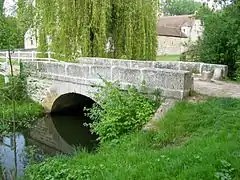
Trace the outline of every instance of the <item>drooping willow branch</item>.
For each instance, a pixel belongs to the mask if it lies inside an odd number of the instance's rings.
[[[158,4],[158,0],[50,0],[36,0],[36,16],[38,20],[37,30],[38,28],[39,51],[45,51],[50,50],[65,56],[56,57],[66,60],[74,59],[74,58],[82,56],[93,57],[107,57],[118,58],[137,59],[154,60],[156,56],[156,49],[157,45],[156,34],[156,28]],[[46,39],[47,36],[51,38],[51,43],[48,47]]]

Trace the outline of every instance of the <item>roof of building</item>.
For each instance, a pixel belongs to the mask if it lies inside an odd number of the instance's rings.
[[[157,33],[159,36],[163,36],[178,37],[187,38],[186,34],[185,34],[181,31],[181,27],[186,26],[190,27],[193,26],[195,18],[195,16],[193,15],[181,15],[179,16],[161,16],[158,18],[157,29]]]

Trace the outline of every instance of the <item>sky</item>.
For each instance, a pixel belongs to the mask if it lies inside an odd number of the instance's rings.
[[[11,15],[12,11],[12,7],[13,8],[15,4],[18,0],[5,0],[4,6],[5,8],[5,14],[7,15]],[[195,1],[204,2],[208,2],[209,7],[213,7],[212,6],[214,2],[214,0],[197,0]]]
[[[16,3],[17,0],[5,0],[4,2],[5,14],[7,15],[11,15],[12,11],[12,9]]]

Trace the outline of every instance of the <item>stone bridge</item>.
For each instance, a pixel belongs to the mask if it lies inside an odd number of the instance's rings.
[[[99,86],[103,85],[101,77],[109,81],[118,81],[122,90],[127,88],[130,84],[140,88],[143,83],[146,91],[150,93],[157,89],[162,90],[163,96],[170,98],[182,99],[188,96],[190,92],[194,89],[193,73],[200,74],[205,71],[213,72],[217,68],[221,68],[223,77],[227,75],[227,66],[200,63],[176,62],[164,62],[142,61],[106,59],[102,58],[81,58],[76,63],[58,62],[34,61],[23,61],[23,69],[29,73],[28,84],[29,93],[33,99],[41,103],[48,112],[59,110],[71,105],[75,100],[75,103],[83,103],[88,101],[89,99],[94,100],[94,94]],[[78,97],[74,95],[79,95]]]

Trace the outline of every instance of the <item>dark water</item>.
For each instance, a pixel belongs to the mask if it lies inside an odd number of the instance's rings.
[[[46,155],[55,155],[61,153],[72,153],[75,149],[77,147],[88,149],[90,151],[94,150],[97,145],[96,140],[97,136],[91,133],[88,127],[84,126],[84,122],[88,122],[84,116],[79,115],[75,116],[63,115],[50,115],[46,117],[39,120],[34,127],[29,130],[25,135],[20,133],[16,135],[17,159],[18,175],[21,176],[28,163],[29,158],[25,155],[30,153],[27,152],[29,146],[36,146],[38,150],[34,155],[35,159],[41,160]],[[0,140],[0,165],[5,169],[9,171],[14,169],[14,161],[13,138],[11,137],[2,137]]]

